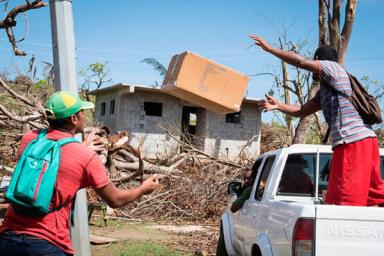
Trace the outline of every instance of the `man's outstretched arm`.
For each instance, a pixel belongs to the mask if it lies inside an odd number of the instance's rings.
[[[278,110],[288,115],[289,115],[302,118],[303,117],[307,116],[316,112],[320,110],[320,105],[313,99],[309,100],[308,102],[301,106],[297,105],[289,105],[281,102],[271,96],[266,96],[266,99],[258,101],[258,106],[260,110],[264,110],[268,111],[273,110]]]
[[[249,37],[255,41],[255,44],[259,46],[264,50],[274,55],[282,60],[287,63],[292,65],[309,71],[314,73],[318,73],[320,72],[320,68],[318,63],[317,62],[313,60],[309,60],[296,53],[288,51],[284,51],[278,48],[275,48],[270,45],[269,45],[267,41],[261,37],[254,35],[250,35]]]
[[[111,182],[105,187],[99,189],[95,189],[98,195],[112,208],[116,208],[124,206],[140,197],[145,194],[149,194],[155,190],[159,183],[157,177],[154,175],[146,180],[138,187],[131,189],[119,189]]]

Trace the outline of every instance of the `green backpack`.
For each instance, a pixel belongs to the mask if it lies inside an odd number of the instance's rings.
[[[55,185],[61,157],[61,147],[66,144],[79,141],[74,138],[66,138],[56,141],[47,139],[47,129],[43,129],[39,131],[38,137],[31,141],[24,150],[14,170],[6,195],[6,197],[12,205],[15,210],[19,213],[30,216],[40,216],[57,210],[65,206],[68,202],[56,208],[50,209],[50,204]]]

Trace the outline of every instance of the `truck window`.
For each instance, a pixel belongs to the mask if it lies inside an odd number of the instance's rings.
[[[256,160],[252,167],[252,177],[256,177],[258,172],[258,170],[262,162],[263,158],[260,158]]]
[[[267,180],[273,165],[275,158],[275,156],[269,156],[265,161],[263,168],[262,168],[260,177],[258,181],[257,187],[255,195],[255,199],[257,200],[261,200],[264,192],[264,190],[267,184]]]
[[[380,162],[381,176],[383,180],[384,178],[384,157],[382,156],[380,156]]]
[[[287,159],[279,185],[277,194],[280,195],[307,196],[313,196],[315,191],[314,184],[315,186],[316,163],[316,156],[315,152],[310,154],[290,154]],[[319,171],[319,194],[321,195],[323,190],[327,189],[329,169],[330,165],[331,154],[320,154]]]

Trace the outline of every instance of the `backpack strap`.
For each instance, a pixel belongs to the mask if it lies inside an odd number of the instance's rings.
[[[72,143],[81,143],[78,140],[73,137],[69,137],[67,138],[61,139],[56,142],[59,144],[60,148],[61,147],[67,144]],[[73,198],[69,199],[63,203],[63,204],[49,210],[49,213],[57,211],[68,205],[71,201],[74,201],[76,196]]]
[[[38,135],[37,139],[40,139],[46,136],[47,134],[48,129],[40,129]]]
[[[59,145],[61,147],[69,143],[80,143],[76,138],[72,137],[67,137],[69,138],[64,138],[57,141],[57,142]]]
[[[74,202],[74,201],[76,197],[76,196],[73,198],[69,199],[63,203],[64,204],[58,206],[58,207],[53,208],[49,210],[49,213],[51,213],[59,210],[66,206],[72,201]],[[73,209],[73,206],[72,207]]]
[[[59,145],[61,147],[69,143],[75,142],[79,143],[79,141],[73,137],[67,137],[69,138],[64,138],[57,141],[57,142]],[[38,135],[37,139],[40,139],[46,136],[48,131],[48,129],[40,129]]]
[[[328,140],[330,132],[330,127],[328,127],[325,135],[323,138],[322,143],[325,144],[329,141]]]
[[[323,83],[326,87],[330,89],[337,94],[339,94],[343,96],[345,98],[351,102],[352,102],[352,96],[349,96],[343,92],[338,90],[330,85],[325,81],[323,81]],[[353,91],[352,87],[351,85],[351,90]]]

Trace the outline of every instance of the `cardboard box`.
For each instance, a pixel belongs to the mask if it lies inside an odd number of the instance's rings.
[[[162,87],[163,91],[167,93],[194,104],[219,113],[230,113],[240,111],[240,107],[246,90],[249,79],[248,77],[234,70],[214,62],[191,52],[184,52],[174,56],[171,60]]]

